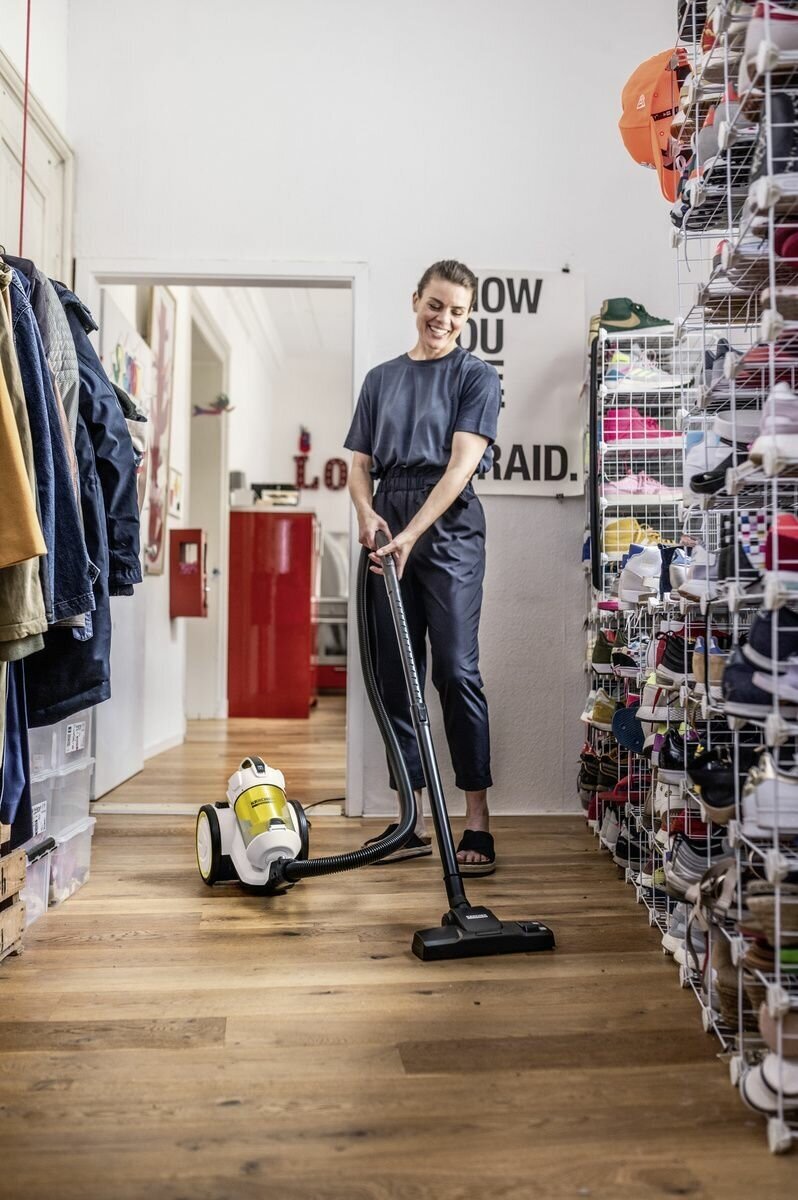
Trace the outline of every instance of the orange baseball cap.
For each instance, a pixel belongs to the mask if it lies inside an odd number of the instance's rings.
[[[679,48],[665,51],[647,60],[636,69],[625,85],[622,94],[622,114],[619,127],[624,144],[635,161],[657,170],[662,193],[671,202],[675,201],[680,172],[671,149],[671,123],[679,108],[680,85],[690,68],[685,51]]]

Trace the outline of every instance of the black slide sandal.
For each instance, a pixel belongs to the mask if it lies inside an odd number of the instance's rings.
[[[469,851],[483,855],[489,861],[485,862],[463,862],[458,859],[458,865],[461,875],[480,876],[492,874],[496,868],[496,860],[493,836],[489,833],[467,829],[463,833],[456,852]]]

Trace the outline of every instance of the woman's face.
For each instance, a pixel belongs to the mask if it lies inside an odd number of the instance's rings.
[[[471,289],[434,277],[419,296],[416,292],[413,297],[413,309],[415,314],[420,349],[424,351],[426,357],[442,357],[454,349],[458,337],[471,311]]]

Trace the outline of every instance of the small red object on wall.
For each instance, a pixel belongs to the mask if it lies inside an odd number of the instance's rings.
[[[206,539],[204,529],[175,528],[170,531],[170,618],[187,617],[207,617]]]

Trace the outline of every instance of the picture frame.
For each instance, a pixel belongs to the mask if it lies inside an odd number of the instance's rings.
[[[168,515],[182,521],[183,511],[183,474],[175,468],[169,467],[169,474],[168,503]]]
[[[156,575],[163,573],[168,509],[169,457],[174,370],[177,302],[169,288],[161,285],[152,287],[149,327],[149,342],[153,357],[153,381],[150,417],[149,472],[148,476],[149,512],[145,542],[145,572]]]

